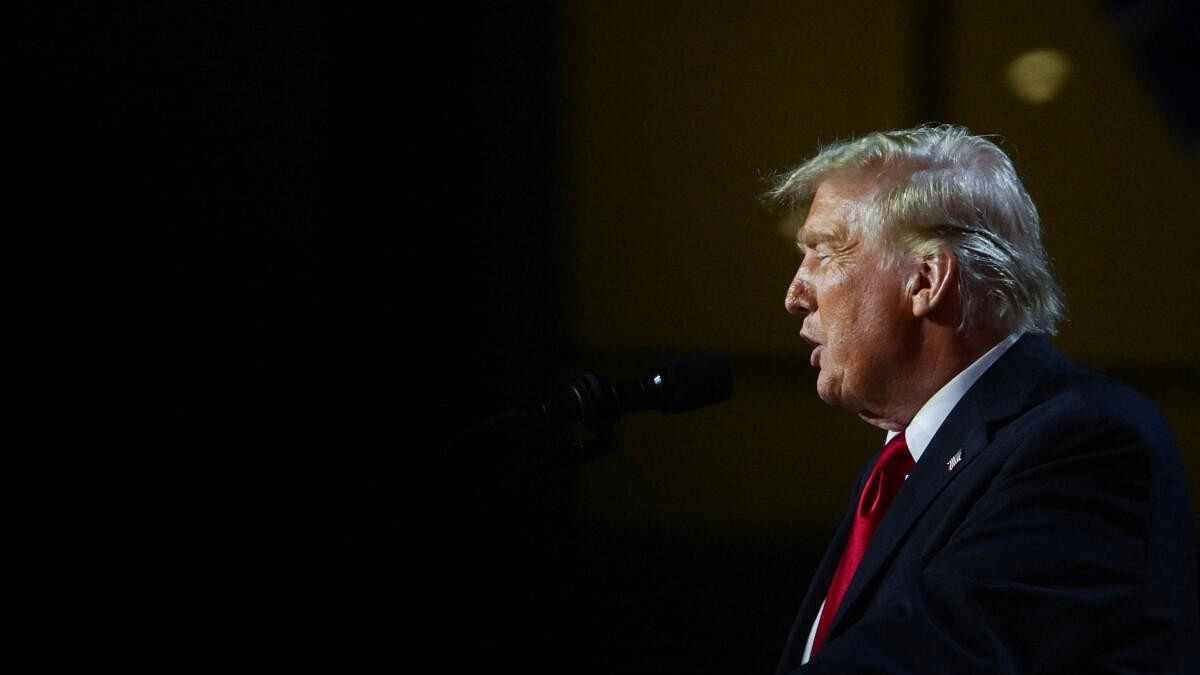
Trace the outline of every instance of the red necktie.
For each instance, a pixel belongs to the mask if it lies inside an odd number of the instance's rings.
[[[867,548],[870,539],[914,464],[906,443],[904,433],[900,433],[884,447],[869,475],[862,491],[846,545],[832,579],[814,638],[811,654],[815,654],[823,642],[844,595]]]

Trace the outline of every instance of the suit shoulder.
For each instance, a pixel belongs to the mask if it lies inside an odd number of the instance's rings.
[[[1076,425],[1105,433],[1132,437],[1149,446],[1173,448],[1175,444],[1174,434],[1169,423],[1157,406],[1146,397],[1121,381],[1074,365],[1072,367],[1043,381],[1031,399],[1034,404],[1022,417],[1047,418],[1058,420],[1051,426]]]

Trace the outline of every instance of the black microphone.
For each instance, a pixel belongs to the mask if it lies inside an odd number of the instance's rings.
[[[719,352],[708,352],[667,361],[643,377],[613,384],[608,379],[591,372],[586,372],[561,393],[542,405],[540,411],[548,420],[581,422],[585,426],[593,429],[610,425],[623,414],[647,410],[681,413],[716,404],[728,399],[732,391],[732,377],[727,357]]]
[[[732,378],[727,358],[720,352],[709,352],[667,361],[642,377],[613,384],[606,378],[589,371],[545,401],[530,403],[493,416],[456,435],[446,447],[448,455],[463,474],[486,480],[499,475],[499,484],[507,484],[529,474],[588,460],[613,451],[617,447],[612,425],[622,414],[647,410],[681,413],[722,402],[732,394]],[[562,433],[569,427],[590,430],[591,437]]]

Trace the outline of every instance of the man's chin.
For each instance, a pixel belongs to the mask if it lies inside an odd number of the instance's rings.
[[[846,408],[841,398],[841,389],[836,382],[827,377],[825,371],[821,371],[818,375],[816,388],[818,395],[824,403],[834,407]]]

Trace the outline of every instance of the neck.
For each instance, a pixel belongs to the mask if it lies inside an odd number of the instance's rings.
[[[927,324],[920,329],[916,346],[905,365],[907,372],[889,398],[891,404],[886,412],[860,411],[859,416],[868,423],[888,431],[902,431],[926,402],[947,383],[1006,337],[1007,333],[995,330],[978,330],[963,334],[957,331],[956,327],[940,324]]]

